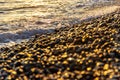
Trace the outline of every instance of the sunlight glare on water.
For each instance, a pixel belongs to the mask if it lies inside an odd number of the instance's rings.
[[[59,16],[59,17],[69,15],[68,13],[72,13],[75,10],[79,10],[77,9],[76,9],[76,5],[80,7],[82,7],[86,5],[86,4],[95,3],[93,2],[108,1],[106,0],[0,0],[0,21],[10,21],[16,19],[24,18],[34,16]],[[80,12],[82,9],[83,8],[79,8]]]
[[[1,5],[0,3],[0,11],[1,15],[0,16],[1,17],[0,20],[1,21],[13,20],[17,18],[22,18],[27,17],[34,16],[38,15],[36,16],[44,16],[52,14],[52,15],[55,14],[62,14],[59,12],[64,11],[71,6],[71,5],[77,3],[75,2],[79,0],[73,0],[75,1],[71,0],[2,0],[1,2],[0,0]]]

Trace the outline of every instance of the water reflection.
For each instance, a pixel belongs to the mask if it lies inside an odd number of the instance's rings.
[[[58,17],[71,16],[69,15],[74,14],[78,12],[78,13],[84,11],[85,7],[87,7],[87,5],[93,4],[93,3],[97,1],[95,0],[1,0],[0,3],[0,21],[9,21],[17,19],[29,17],[34,16],[49,16],[56,17],[56,16]],[[107,1],[109,0],[99,0],[101,1]],[[98,1],[100,1],[98,0],[96,0]]]

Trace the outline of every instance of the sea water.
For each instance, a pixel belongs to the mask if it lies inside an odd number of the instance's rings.
[[[42,34],[50,32],[50,33],[54,31],[55,28],[65,27],[66,26],[70,26],[74,24],[78,23],[82,20],[94,17],[108,13],[112,12],[118,7],[114,6],[109,6],[114,4],[114,1],[112,0],[0,0],[0,47],[6,46],[10,46],[25,40],[27,40],[32,36],[36,34]],[[104,8],[100,10],[101,6],[102,8],[104,5]]]

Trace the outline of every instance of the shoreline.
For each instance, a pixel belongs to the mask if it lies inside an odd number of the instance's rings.
[[[100,8],[96,8],[92,10],[84,12],[86,13],[84,14],[85,13],[81,14],[82,16],[77,15],[77,16],[70,17],[59,19],[60,18],[56,19],[58,18],[52,20],[48,20],[48,23],[45,23],[46,20],[43,20],[43,23],[38,21],[40,23],[38,23],[38,27],[35,28],[29,27],[30,25],[23,30],[24,29],[20,29],[13,31],[11,31],[0,34],[1,38],[1,40],[4,39],[3,42],[6,38],[6,42],[8,43],[1,43],[2,45],[1,44],[0,48],[5,47],[9,47],[14,45],[17,44],[16,40],[18,40],[18,42],[21,42],[25,40],[19,40],[22,39],[28,39],[36,34],[41,34],[54,32],[55,29],[68,26],[76,24],[86,20],[88,20],[92,18],[100,17],[100,16],[109,14],[115,12],[118,8],[119,10],[120,6],[105,6],[107,7]],[[27,24],[31,23],[29,22],[29,20]],[[54,23],[58,22],[57,23],[57,24]],[[34,25],[35,24],[31,25],[34,26]],[[41,27],[39,27],[40,26],[41,24]],[[37,21],[36,19],[35,21]],[[18,22],[19,24],[19,21]],[[10,41],[12,42],[9,42]]]
[[[71,27],[64,27],[57,30],[53,33],[44,35],[35,35],[34,38],[25,43],[15,45],[9,48],[5,48],[1,49],[3,50],[0,55],[0,63],[1,61],[0,69],[1,73],[0,75],[0,79],[39,79],[46,80],[53,79],[57,80],[58,79],[63,80],[67,79],[88,80],[108,80],[115,79],[119,80],[120,76],[120,24],[120,9],[118,9],[118,10],[110,14],[101,16],[102,17],[95,18],[88,21],[85,21],[79,24],[74,25]]]

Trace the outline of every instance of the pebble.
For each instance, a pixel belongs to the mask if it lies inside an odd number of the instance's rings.
[[[103,68],[105,70],[109,69],[109,64],[105,64]]]
[[[74,25],[70,27],[64,27],[57,30],[53,33],[49,34],[39,35],[39,34],[34,37],[27,42],[15,45],[16,46],[12,46],[9,48],[2,48],[1,52],[0,53],[0,80],[10,79],[27,80],[107,80],[114,79],[119,80],[120,68],[120,63],[119,65],[120,60],[120,56],[119,45],[120,47],[119,38],[118,34],[120,33],[120,28],[119,24],[120,20],[120,17],[116,17],[116,13],[110,13],[112,14],[104,15],[104,16],[77,24]],[[39,21],[35,23],[38,24],[44,24]],[[118,12],[117,16],[119,16],[120,15]],[[57,23],[57,24],[61,25],[61,24]]]

